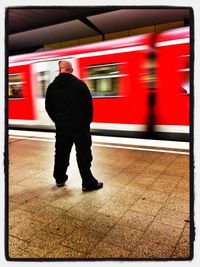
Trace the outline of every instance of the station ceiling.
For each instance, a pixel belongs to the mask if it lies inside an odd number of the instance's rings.
[[[8,8],[7,13],[6,30],[7,28],[9,50],[12,50],[38,46],[45,44],[67,40],[71,40],[86,37],[114,32],[141,27],[174,21],[185,20],[189,20],[190,12],[188,8],[124,8],[109,6],[111,7],[68,7],[52,8],[48,7],[44,8]]]
[[[8,13],[9,25],[8,30],[9,34],[13,34],[25,31],[39,28],[56,24],[75,20],[85,18],[89,16],[96,15],[103,13],[108,12],[113,10],[113,8],[99,8],[90,7],[86,8],[28,8],[20,9],[22,8],[15,9],[17,8],[10,9]]]

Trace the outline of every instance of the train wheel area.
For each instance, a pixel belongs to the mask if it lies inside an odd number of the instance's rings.
[[[93,136],[93,144],[92,149],[93,155],[92,170],[96,178],[105,184],[101,190],[89,192],[81,192],[81,180],[76,161],[76,155],[74,147],[72,150],[68,172],[69,179],[64,187],[58,188],[55,184],[52,175],[54,156],[54,139],[55,133],[43,133],[16,131],[9,131],[9,168],[8,191],[9,214],[8,223],[8,256],[12,259],[22,258],[48,259],[116,259],[120,260],[145,259],[190,259],[190,253],[190,193],[189,142],[175,142]]]

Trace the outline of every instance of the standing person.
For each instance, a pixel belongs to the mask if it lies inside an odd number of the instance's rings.
[[[68,61],[59,61],[59,74],[49,86],[48,85],[45,102],[45,107],[48,114],[51,119],[55,124],[56,130],[55,157],[53,175],[56,181],[57,186],[60,187],[64,186],[68,178],[66,173],[69,163],[70,154],[73,143],[75,144],[76,150],[76,154],[78,166],[82,180],[82,190],[85,191],[97,190],[103,187],[103,183],[96,180],[92,174],[91,169],[90,171],[92,158],[91,146],[92,144],[90,132],[90,123],[92,122],[93,112],[93,108],[91,95],[87,85],[72,74],[73,70],[71,63]]]

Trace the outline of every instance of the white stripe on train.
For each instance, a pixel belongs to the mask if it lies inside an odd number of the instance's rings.
[[[102,130],[116,130],[125,131],[142,132],[146,130],[146,125],[144,124],[129,124],[103,123],[97,123],[93,122],[92,124],[91,122],[91,129]],[[155,125],[155,132],[160,132],[179,133],[189,133],[189,126],[175,125]],[[9,125],[14,126],[12,125],[21,126],[48,126],[53,126],[52,124],[48,123],[48,124],[43,121],[35,120],[32,121],[28,120],[13,120],[9,119]]]
[[[189,43],[190,42],[190,38],[181,38],[183,39],[174,40],[162,41],[155,44],[155,47],[158,47],[167,46],[181,44]]]
[[[52,60],[56,60],[57,59],[62,60],[60,59],[80,58],[91,57],[107,55],[114,54],[129,52],[144,50],[147,50],[151,47],[148,45],[138,45],[140,46],[136,46],[130,47],[120,48],[105,50],[101,51],[84,53],[78,54],[61,56],[57,55],[52,55],[51,58],[48,54],[48,56],[41,56],[41,58],[37,57],[36,59],[24,61],[19,62],[15,63],[10,62],[9,65],[10,67],[15,66],[21,65],[30,64],[37,62]]]

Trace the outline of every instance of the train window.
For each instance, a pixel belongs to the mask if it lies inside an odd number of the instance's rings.
[[[23,94],[23,84],[24,82],[22,80],[22,74],[18,73],[19,74],[9,74],[9,82],[8,95],[9,99],[20,99],[24,97]]]
[[[49,84],[49,71],[42,71],[37,73],[38,85],[38,97],[41,98],[45,98],[46,92],[46,90]]]
[[[119,64],[115,63],[111,63],[113,64],[96,65],[90,66],[87,69],[88,73],[88,77],[85,79],[93,97],[107,97],[116,96],[118,95],[119,79],[122,75],[120,75],[119,68]]]

